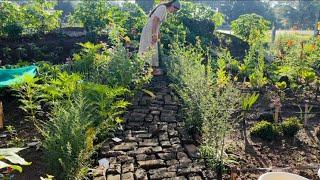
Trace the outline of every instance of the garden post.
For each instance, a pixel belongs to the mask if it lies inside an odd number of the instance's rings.
[[[314,35],[315,37],[319,35],[320,35],[320,22],[319,21],[320,11],[318,10],[315,15],[316,15],[315,22],[314,31]]]
[[[276,36],[276,28],[274,24],[273,23],[271,38],[272,36],[271,40],[272,38],[272,43],[274,43]]]
[[[281,106],[281,102],[280,97],[276,97],[276,99],[274,101],[275,112],[274,113],[274,120],[277,125],[279,122],[280,114]]]
[[[237,169],[235,167],[231,167],[231,172],[230,179],[232,180],[236,180],[237,178]]]
[[[205,76],[207,79],[208,71],[208,59],[209,61],[208,56],[209,58],[208,54],[206,54],[204,59],[201,63],[205,66]]]
[[[306,127],[308,123],[308,115],[307,112],[308,114],[308,109],[309,109],[307,101],[305,101],[305,107],[304,120],[304,126]]]

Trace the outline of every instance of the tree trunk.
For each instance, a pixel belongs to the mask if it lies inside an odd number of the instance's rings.
[[[136,0],[136,2],[147,14],[151,11],[149,10],[152,10],[154,4],[154,0]]]
[[[319,21],[320,11],[317,11],[316,14],[315,24],[314,31],[314,36],[317,36],[319,32],[318,21]]]

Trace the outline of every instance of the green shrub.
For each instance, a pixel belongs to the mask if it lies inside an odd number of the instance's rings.
[[[138,5],[134,3],[127,2],[123,4],[123,5],[121,8],[122,13],[121,16],[123,16],[123,12],[127,12],[128,17],[126,21],[125,21],[122,26],[126,31],[131,40],[134,40],[139,41],[140,34],[142,31],[142,29],[145,25],[147,21],[147,16],[144,12]]]
[[[197,3],[191,2],[182,2],[183,8],[178,12],[180,13],[172,14],[168,15],[167,19],[162,26],[161,29],[162,34],[161,41],[165,46],[166,49],[168,44],[172,44],[176,36],[180,42],[184,42],[184,40],[195,45],[198,37],[202,40],[202,46],[205,47],[210,46],[214,35],[214,29],[219,26],[223,24],[224,20],[224,16],[220,13],[214,11],[209,7]]]
[[[256,14],[247,14],[239,16],[239,18],[231,22],[231,28],[234,33],[239,36],[245,40],[249,42],[262,40],[265,36],[267,31],[269,30],[270,22],[266,20],[261,16]]]
[[[200,132],[201,130],[203,120],[201,116],[200,105],[201,97],[207,94],[210,88],[210,84],[211,80],[206,78],[205,71],[205,66],[201,64],[203,57],[202,51],[200,47],[190,46],[183,46],[177,43],[174,43],[170,52],[171,59],[167,62],[166,66],[168,67],[168,74],[172,81],[172,85],[182,99],[186,108],[185,112],[187,128],[192,131],[196,132]]]
[[[54,7],[56,3],[54,1],[42,0],[34,0],[27,3],[23,6],[24,10],[24,26],[26,33],[31,34],[37,33],[41,33],[42,34],[47,33],[59,27],[60,25],[60,19],[62,12],[63,11],[58,11],[54,10]]]
[[[84,0],[80,2],[72,13],[69,19],[69,23],[73,24],[77,23],[81,23],[85,28],[88,32],[96,32],[100,31],[106,27],[110,22],[111,14],[109,14],[110,4],[102,0],[92,1]]]
[[[219,86],[216,79],[213,79],[212,71],[209,65],[207,68],[203,64],[204,54],[199,42],[195,45],[184,46],[178,43],[174,43],[170,51],[171,59],[167,62],[168,74],[172,81],[171,85],[182,99],[184,107],[184,115],[186,126],[190,133],[198,133],[202,132],[203,143],[201,147],[201,153],[210,163],[210,165],[215,166],[225,162],[225,155],[224,151],[225,146],[224,139],[231,129],[232,117],[233,109],[238,109],[239,102],[237,100],[240,95],[238,90],[231,84],[227,82],[223,82],[223,86]],[[225,63],[222,59],[219,67],[224,71]],[[221,78],[221,82],[226,78]]]
[[[74,11],[69,18],[69,23],[73,24],[77,23],[81,23],[89,33],[100,34],[104,30],[109,31],[111,27],[115,25],[122,29],[121,36],[129,35],[131,39],[138,40],[137,36],[134,36],[131,31],[141,32],[143,27],[147,20],[147,18],[143,10],[137,5],[129,2],[125,3],[121,6],[113,5],[103,0],[90,1],[86,0],[82,0],[78,5]]]
[[[23,28],[20,24],[16,23],[10,23],[12,24],[7,24],[7,25],[3,27],[3,32],[5,35],[6,33],[8,37],[13,38],[17,38],[21,36],[23,29]]]
[[[270,141],[275,139],[279,136],[280,132],[280,129],[276,126],[269,122],[265,121],[261,121],[257,123],[252,127],[250,129],[250,135],[252,136],[261,138],[261,139]]]
[[[284,135],[290,137],[294,137],[301,128],[302,125],[301,124],[299,119],[295,117],[290,117],[292,118],[288,118],[283,121],[281,125],[281,129]]]
[[[81,74],[85,77],[85,80],[108,85],[108,86],[113,87],[122,86],[128,88],[133,86],[134,84],[136,88],[142,84],[149,81],[151,77],[148,72],[149,69],[145,69],[145,59],[137,56],[130,57],[127,49],[120,43],[118,45],[108,49],[106,47],[104,44],[98,44],[96,45],[88,42],[86,43],[80,44],[83,48],[79,53],[74,55],[73,59],[73,63],[68,67],[71,72],[77,72]]]
[[[15,32],[12,30],[16,29],[21,29],[23,18],[23,11],[21,7],[15,3],[7,2],[9,1],[5,1],[0,3],[0,10],[1,8],[0,15],[0,34],[1,36],[16,37],[20,35],[21,35],[21,31],[17,31],[15,35]]]
[[[38,33],[46,33],[51,31],[59,27],[59,23],[61,14],[61,11],[54,11],[53,8],[55,4],[54,2],[50,2],[45,0],[37,0],[33,1],[29,1],[21,6],[16,2],[10,1],[5,1],[0,3],[0,36],[6,36],[12,38],[17,38],[24,34],[28,35]]]

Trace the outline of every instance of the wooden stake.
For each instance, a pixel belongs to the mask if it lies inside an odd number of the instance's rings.
[[[280,97],[277,97],[274,101],[275,112],[274,113],[274,120],[277,125],[279,122],[281,107]]]
[[[2,101],[0,101],[0,129],[3,129],[4,125],[4,117],[3,108]]]
[[[232,167],[231,170],[230,180],[236,180],[237,178],[237,169],[234,167]]]
[[[308,114],[307,114],[309,107],[308,109],[308,104],[306,101],[305,105],[305,109],[304,120],[304,126],[307,126],[308,122]]]

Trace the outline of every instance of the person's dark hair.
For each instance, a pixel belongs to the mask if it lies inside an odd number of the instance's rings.
[[[171,6],[176,0],[171,0],[171,1],[164,3],[162,3],[158,5],[153,9],[149,15],[150,18],[155,11],[160,5],[165,5],[167,8]]]

